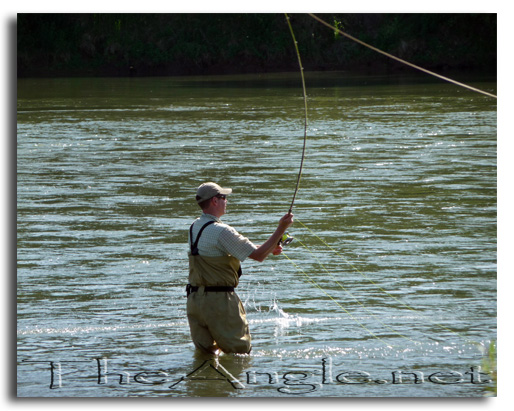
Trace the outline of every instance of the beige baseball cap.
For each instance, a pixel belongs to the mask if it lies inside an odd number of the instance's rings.
[[[232,188],[223,188],[217,184],[212,182],[208,182],[200,185],[197,190],[196,197],[196,202],[200,203],[213,197],[219,194],[224,195],[228,195],[232,193]]]

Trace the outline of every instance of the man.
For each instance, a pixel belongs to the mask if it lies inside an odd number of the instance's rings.
[[[234,290],[237,286],[242,273],[240,263],[249,257],[261,262],[270,254],[278,255],[283,250],[279,242],[285,232],[293,223],[293,215],[288,213],[281,218],[277,228],[264,244],[257,246],[228,225],[221,222],[220,217],[226,213],[227,197],[233,189],[220,187],[217,183],[208,182],[203,184],[197,189],[196,200],[204,214],[193,223],[189,231],[189,283],[187,287],[187,314],[192,338],[196,348],[209,353],[217,353],[219,349],[226,353],[249,353],[251,349],[251,339],[243,305]]]

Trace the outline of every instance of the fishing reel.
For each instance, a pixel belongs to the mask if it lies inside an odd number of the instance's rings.
[[[286,246],[290,244],[294,239],[294,237],[290,236],[288,232],[285,232],[279,241],[278,245]]]

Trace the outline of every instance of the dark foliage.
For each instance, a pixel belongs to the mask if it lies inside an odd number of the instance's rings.
[[[298,70],[295,52],[284,14],[19,14],[17,21],[17,58],[18,76],[82,76],[177,75],[274,72]],[[481,70],[490,73],[496,71],[496,14],[325,14],[320,17],[344,31],[383,50],[429,69]],[[305,70],[401,70],[401,65],[337,34],[305,14],[295,14],[290,16],[298,43]]]

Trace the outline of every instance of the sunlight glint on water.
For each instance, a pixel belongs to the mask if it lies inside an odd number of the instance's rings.
[[[212,78],[96,79],[18,80],[18,177],[18,396],[482,396],[484,385],[470,382],[490,340],[496,339],[496,102],[450,85],[418,78],[348,76],[343,73],[308,74],[309,120],[307,155],[294,213],[309,230],[298,223],[289,231],[298,239],[285,250],[293,265],[285,257],[274,257],[261,264],[246,260],[238,292],[248,314],[254,347],[250,356],[221,356],[218,364],[246,387],[242,389],[218,382],[209,384],[184,377],[195,371],[208,374],[190,341],[185,311],[184,289],[187,276],[187,228],[200,212],[193,200],[196,187],[203,181],[216,181],[235,190],[224,220],[257,243],[263,242],[289,207],[299,165],[303,130],[303,101],[298,75],[241,76]],[[423,384],[393,384],[393,372],[424,372]],[[50,362],[61,365],[60,386],[50,388]],[[362,384],[344,383],[345,371],[369,374]],[[430,382],[428,376],[438,372],[453,372],[449,384]],[[143,372],[153,372],[152,384],[137,382],[135,376]],[[473,83],[494,93],[496,83]],[[126,375],[127,383],[120,384],[115,374]],[[338,252],[330,251],[309,229]]]

